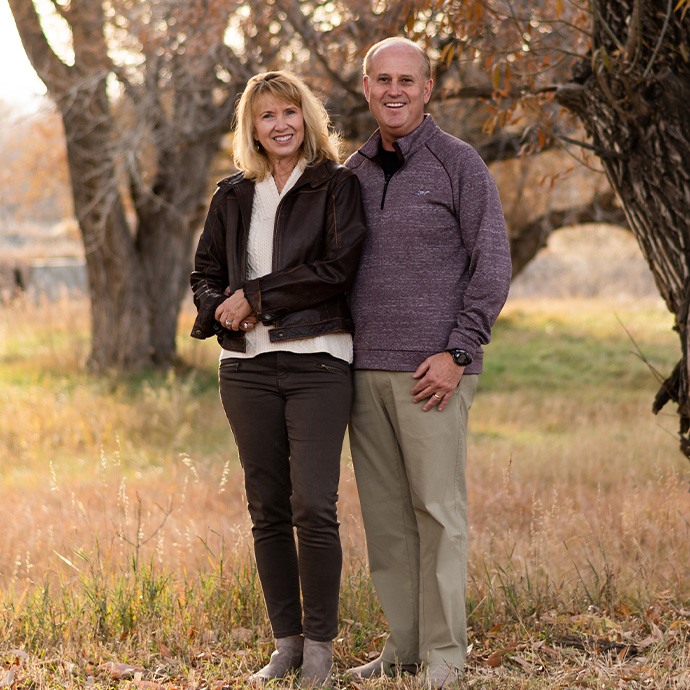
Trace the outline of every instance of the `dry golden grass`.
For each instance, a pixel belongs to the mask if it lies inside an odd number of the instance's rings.
[[[83,372],[88,327],[85,303],[65,301],[55,304],[23,302],[1,307],[0,332],[0,526],[0,661],[0,687],[127,687],[154,688],[242,686],[248,673],[270,652],[270,636],[250,555],[249,525],[236,453],[219,404],[215,381],[216,344],[188,340],[190,314],[185,311],[180,328],[180,352],[196,370],[132,379],[92,379]],[[651,364],[666,372],[674,360],[676,346],[667,315],[658,304],[564,300],[510,303],[498,326],[472,413],[468,472],[471,512],[469,610],[471,648],[465,685],[474,688],[690,688],[690,509],[688,465],[676,448],[674,415],[653,418],[649,410],[656,383],[634,351],[626,328]],[[341,612],[342,630],[336,648],[339,669],[378,651],[385,626],[366,572],[364,540],[348,448],[344,448],[340,511],[346,559]],[[414,678],[374,682],[367,687],[416,687]]]

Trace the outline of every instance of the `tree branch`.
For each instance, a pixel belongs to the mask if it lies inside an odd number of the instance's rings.
[[[658,40],[652,55],[642,75],[642,79],[646,79],[648,76],[653,66],[662,44],[669,26],[671,16],[673,9],[673,0],[668,0],[667,10],[663,26]]]
[[[612,189],[605,192],[594,195],[589,202],[577,207],[562,209],[554,209],[518,228],[511,229],[511,252],[513,256],[513,277],[519,274],[525,267],[547,243],[548,238],[555,229],[571,225],[590,223],[604,223],[616,225],[628,229],[628,222],[622,208],[616,204],[616,196]]]
[[[509,134],[502,136],[494,136],[488,142],[475,146],[478,152],[486,164],[515,158],[519,155],[522,144],[522,134]]]
[[[38,15],[32,0],[8,0],[11,11],[24,49],[33,67],[50,92],[63,92],[70,81],[71,71],[69,67],[63,63],[50,46],[43,32]]]
[[[444,89],[440,91],[440,99],[445,100],[458,99],[456,100],[469,99],[492,99],[496,96],[496,92],[490,85],[484,86],[468,86],[450,89]],[[514,88],[507,92],[501,92],[500,96],[509,98],[518,99],[522,98],[528,94],[533,95],[551,93],[555,93],[567,85],[551,84],[536,89]]]
[[[353,85],[352,80],[343,78],[343,73],[341,64],[337,68],[333,68],[321,49],[322,38],[304,16],[296,3],[283,0],[277,0],[276,3],[285,14],[289,22],[302,39],[305,45],[310,46],[312,53],[325,69],[330,78],[349,94],[358,95],[357,87]]]
[[[555,134],[555,136],[562,141],[594,152],[598,157],[608,159],[617,159],[621,160],[626,157],[616,152],[604,150],[596,146],[580,140],[574,139],[564,135]]]
[[[593,30],[592,34],[596,42],[598,37],[597,24],[601,27],[616,47],[620,54],[624,54],[625,48],[620,41],[611,27],[606,20],[601,11],[601,4],[600,0],[594,0],[592,4],[593,16]]]
[[[641,0],[634,0],[633,8],[629,23],[628,36],[626,42],[625,55],[631,62],[631,67],[635,64],[639,55],[640,44],[642,39],[641,32]]]

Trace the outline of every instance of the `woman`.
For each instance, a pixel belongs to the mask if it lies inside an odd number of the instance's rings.
[[[364,220],[358,179],[338,163],[338,139],[329,130],[329,118],[322,104],[297,76],[285,71],[262,73],[250,79],[238,105],[233,157],[240,172],[222,181],[214,195],[196,254],[191,281],[198,313],[191,335],[202,339],[216,334],[222,347],[219,370],[221,400],[236,440],[244,473],[257,566],[276,646],[268,664],[250,677],[250,682],[265,683],[301,668],[302,685],[322,685],[328,680],[333,662],[332,641],[337,634],[338,599],[342,558],[336,507],[341,450],[351,402],[352,323],[345,294],[354,277],[364,233]]]

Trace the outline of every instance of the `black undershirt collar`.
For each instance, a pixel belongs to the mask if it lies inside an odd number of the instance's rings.
[[[380,143],[377,157],[382,168],[387,177],[393,174],[403,166],[404,159],[397,148],[393,151],[385,150]]]

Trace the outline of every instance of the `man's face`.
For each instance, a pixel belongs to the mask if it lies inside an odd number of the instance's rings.
[[[424,107],[430,98],[433,81],[425,78],[423,57],[411,46],[393,43],[377,50],[371,58],[369,74],[364,76],[364,91],[371,112],[379,126],[384,146],[391,151],[393,142],[397,139],[408,134],[421,124],[424,114]]]

